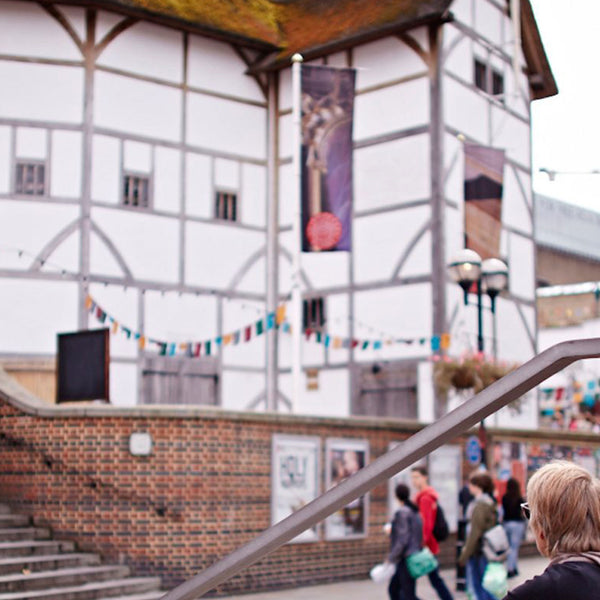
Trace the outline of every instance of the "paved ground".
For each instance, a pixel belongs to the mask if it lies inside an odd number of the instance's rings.
[[[383,584],[376,584],[369,580],[361,580],[298,588],[272,592],[229,597],[229,600],[387,600],[387,586]],[[515,587],[524,581],[543,571],[548,563],[547,559],[536,557],[534,558],[524,558],[519,561],[519,576],[509,580],[509,588]],[[422,577],[417,584],[417,594],[420,600],[439,600],[436,594],[429,584],[427,577]],[[455,600],[466,600],[467,596],[464,592],[454,592],[455,586],[455,574],[453,570],[443,570],[441,573],[454,596]]]

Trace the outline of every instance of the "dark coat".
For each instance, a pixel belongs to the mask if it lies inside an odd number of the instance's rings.
[[[508,593],[504,600],[600,600],[600,566],[590,563],[577,561],[551,565],[539,576],[527,581]]]
[[[390,550],[388,558],[389,562],[396,563],[409,555],[419,551],[422,547],[422,531],[423,527],[421,518],[418,513],[407,506],[403,506],[395,512],[390,538]]]

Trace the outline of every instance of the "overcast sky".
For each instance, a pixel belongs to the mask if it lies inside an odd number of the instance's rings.
[[[600,70],[597,65],[600,54],[600,0],[531,0],[544,45],[559,91],[557,96],[532,103],[533,147],[533,185],[534,191],[589,208],[600,212],[600,175],[558,175],[552,183],[545,174],[537,172],[540,167],[562,171],[581,171],[600,170]]]

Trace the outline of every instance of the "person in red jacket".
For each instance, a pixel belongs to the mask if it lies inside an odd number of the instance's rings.
[[[436,515],[438,499],[438,495],[434,488],[429,485],[428,480],[428,472],[425,466],[417,466],[412,468],[411,473],[411,478],[413,486],[416,490],[417,494],[414,501],[418,508],[423,522],[423,545],[428,547],[434,555],[439,554],[439,544],[433,535],[433,529]],[[428,574],[429,580],[441,600],[454,600],[439,572],[437,568]]]

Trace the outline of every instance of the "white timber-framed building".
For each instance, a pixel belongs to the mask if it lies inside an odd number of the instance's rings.
[[[302,256],[303,294],[310,319],[330,335],[345,339],[407,339],[414,343],[383,343],[381,347],[327,348],[310,340],[303,344],[303,374],[308,379],[294,412],[317,415],[389,415],[431,421],[444,407],[435,407],[429,345],[418,341],[449,332],[451,355],[476,347],[476,309],[462,304],[462,291],[446,277],[446,262],[463,244],[463,140],[506,150],[500,251],[510,270],[509,289],[497,299],[497,356],[522,363],[537,351],[534,215],[531,186],[530,102],[557,92],[528,0],[520,1],[519,36],[507,2],[499,0],[442,0],[362,3],[354,0],[323,2],[268,0],[224,3],[212,0],[193,6],[134,1],[46,2],[0,0],[0,358],[7,368],[21,361],[33,369],[54,359],[57,333],[101,326],[85,305],[88,295],[120,323],[149,338],[177,343],[218,338],[249,325],[288,300],[293,243],[291,227],[293,212],[291,54],[301,52],[307,63],[357,68],[354,126],[353,251]],[[116,405],[185,403],[210,404],[234,410],[289,410],[291,339],[273,328],[243,344],[222,346],[206,357],[162,356],[117,332],[111,336],[111,402]],[[521,426],[535,427],[536,411],[533,405],[518,416]],[[487,311],[483,324],[488,348],[493,327]]]

